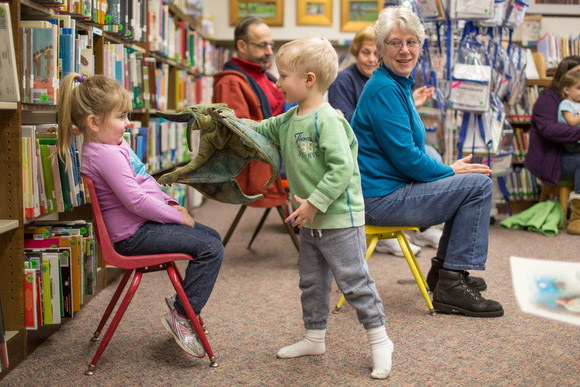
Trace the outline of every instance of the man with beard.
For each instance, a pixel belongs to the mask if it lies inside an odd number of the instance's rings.
[[[214,75],[212,103],[226,103],[235,113],[238,118],[247,118],[257,121],[277,115],[283,112],[285,108],[285,102],[282,94],[276,86],[276,78],[267,70],[271,64],[274,44],[269,27],[263,19],[250,16],[241,20],[234,29],[234,46],[236,54],[224,66],[223,71]],[[252,159],[247,167],[236,177],[242,191],[247,195],[261,194],[265,197],[248,204],[249,206],[267,208],[282,206],[286,203],[287,195],[279,178],[266,189],[264,185],[272,175],[272,169],[266,164]],[[236,224],[235,220],[224,241],[224,246]],[[239,217],[246,207],[242,207]]]

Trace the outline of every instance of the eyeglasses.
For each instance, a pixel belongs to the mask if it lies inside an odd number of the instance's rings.
[[[385,42],[385,43],[390,49],[394,50],[398,50],[402,48],[405,43],[407,47],[409,49],[414,49],[418,48],[420,44],[420,40],[409,40],[405,42],[399,41],[401,40],[393,40],[395,41]]]
[[[245,42],[249,44],[255,46],[260,49],[263,50],[267,49],[267,47],[270,47],[272,49],[274,48],[275,44],[274,42],[265,42],[259,43],[259,44],[247,41]]]

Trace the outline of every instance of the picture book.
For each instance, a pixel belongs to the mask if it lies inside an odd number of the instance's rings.
[[[517,301],[522,311],[528,313],[547,318],[580,326],[580,262],[566,262],[516,257],[511,256],[510,260],[514,290]]]
[[[9,4],[7,3],[0,3],[0,102],[20,102],[20,88],[18,80],[17,68],[11,22]]]
[[[57,104],[58,100],[58,90],[59,86],[58,75],[58,27],[46,21],[21,21],[21,27],[32,29],[32,71],[33,75],[32,94],[32,103],[41,104]]]

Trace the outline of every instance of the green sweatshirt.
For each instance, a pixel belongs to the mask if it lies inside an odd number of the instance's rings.
[[[270,139],[280,147],[285,165],[291,194],[307,200],[319,210],[312,223],[304,226],[315,229],[332,229],[354,227],[364,225],[364,203],[362,194],[360,174],[357,161],[358,142],[348,122],[342,117],[327,103],[323,103],[318,109],[304,116],[297,116],[297,106],[285,113],[262,121],[255,130]]]

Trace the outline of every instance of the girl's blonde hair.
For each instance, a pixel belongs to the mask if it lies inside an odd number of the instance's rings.
[[[330,86],[337,76],[338,70],[338,57],[336,52],[332,45],[326,38],[318,36],[319,37],[310,37],[294,40],[283,45],[278,51],[276,57],[277,67],[285,67],[294,72],[301,75],[311,72],[316,75],[316,84],[319,91],[324,92]]]
[[[66,161],[68,166],[70,144],[75,135],[73,125],[77,127],[81,134],[85,135],[88,128],[87,119],[90,115],[95,116],[101,124],[106,125],[113,111],[129,112],[132,108],[132,101],[128,93],[116,80],[103,75],[85,76],[75,73],[70,73],[62,80],[59,92],[58,127],[58,155]],[[79,83],[75,86],[75,81]]]
[[[563,74],[561,78],[560,77],[559,87],[560,93],[562,97],[563,98],[567,98],[567,96],[564,90],[564,88],[568,87],[568,88],[572,87],[577,84],[580,80],[580,70],[576,71],[569,71]]]

